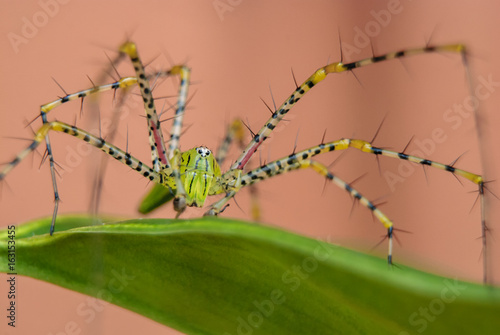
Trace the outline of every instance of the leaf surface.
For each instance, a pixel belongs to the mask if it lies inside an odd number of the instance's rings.
[[[111,302],[188,334],[417,334],[425,331],[429,334],[496,334],[500,328],[500,289],[443,278],[405,267],[389,267],[384,260],[267,226],[219,218],[205,218],[190,220],[138,219],[114,223],[108,218],[104,219],[108,224],[89,225],[97,223],[88,217],[59,216],[54,235],[48,236],[50,218],[15,227],[16,273],[42,280]],[[9,272],[7,254],[9,240],[6,229],[0,232],[0,272]]]

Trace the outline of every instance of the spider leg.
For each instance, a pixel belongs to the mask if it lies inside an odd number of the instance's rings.
[[[108,160],[102,157],[99,162],[94,177],[91,197],[89,209],[91,213],[97,214],[99,209],[100,202],[104,181],[105,172],[107,168]],[[118,126],[120,119],[121,113],[130,92],[130,88],[127,88],[119,92],[116,102],[113,106],[112,116],[109,129],[106,135],[106,141],[113,142],[118,131]],[[92,99],[95,104],[96,110],[98,110],[98,99]],[[128,151],[128,132],[127,135],[127,146],[126,151]],[[101,132],[99,135],[102,137]]]
[[[179,142],[182,130],[183,119],[184,115],[188,92],[190,76],[190,70],[188,67],[181,65],[175,65],[169,72],[170,75],[179,75],[180,79],[179,91],[177,104],[174,117],[171,131],[169,147],[169,153],[172,154],[177,149],[179,149]]]
[[[229,151],[230,146],[232,142],[236,140],[239,147],[244,147],[244,127],[242,121],[238,118],[233,121],[229,126],[226,132],[226,134],[223,140],[217,149],[215,155],[216,160],[219,165],[222,165],[226,158]]]
[[[76,100],[81,99],[94,94],[98,94],[104,92],[117,89],[122,89],[130,87],[137,84],[137,78],[128,76],[130,77],[121,77],[118,81],[108,84],[92,87],[92,88],[65,95],[65,96],[51,102],[45,104],[41,106],[41,113],[42,120],[46,120],[46,116],[50,111],[59,106],[65,103]]]
[[[426,165],[463,177],[478,185],[480,199],[483,204],[484,188],[484,182],[481,176],[452,166],[399,152],[373,147],[370,142],[354,139],[343,139],[321,144],[299,152],[290,155],[281,159],[271,162],[240,176],[234,181],[236,175],[234,170],[230,170],[224,174],[221,178],[222,189],[226,189],[226,196],[213,204],[204,215],[217,215],[226,207],[229,200],[243,187],[254,184],[259,181],[290,171],[310,167],[322,175],[331,180],[340,187],[345,189],[365,206],[371,210],[374,214],[384,225],[388,230],[388,237],[392,238],[392,222],[366,198],[348,184],[332,174],[321,164],[311,160],[311,158],[317,155],[332,151],[343,150],[353,147],[363,152],[395,158],[409,161],[417,164]],[[484,215],[482,210],[482,221],[484,221]],[[392,239],[390,242],[392,247]]]
[[[141,95],[143,98],[149,131],[149,140],[151,148],[151,152],[153,165],[153,169],[158,172],[163,168],[167,168],[170,167],[164,140],[154,102],[154,99],[150,87],[149,81],[146,76],[144,67],[137,51],[137,48],[135,44],[131,42],[125,42],[120,48],[120,52],[127,54],[130,58],[136,72],[136,79],[140,89]]]
[[[252,185],[260,181],[285,173],[295,170],[302,169],[311,168],[341,188],[347,191],[352,197],[356,199],[364,206],[370,210],[373,214],[384,226],[387,230],[388,246],[388,254],[387,259],[389,264],[392,264],[393,234],[393,223],[381,210],[368,199],[350,185],[329,171],[327,167],[320,163],[307,158],[302,158],[302,156],[292,157],[296,154],[269,163],[251,171],[241,177],[241,187]],[[212,205],[205,215],[214,215],[223,211],[227,205],[228,200],[238,192],[234,189],[228,192],[225,197]]]
[[[244,125],[241,119],[237,118],[230,124],[228,128],[225,136],[223,140],[217,149],[215,155],[217,163],[221,166],[225,160],[229,151],[230,146],[235,140],[241,150],[245,149],[244,148],[244,144],[245,132]],[[261,212],[260,207],[258,200],[258,191],[256,185],[251,185],[249,188],[250,193],[251,205],[251,216],[254,221],[260,221],[261,216]]]
[[[27,148],[22,151],[0,171],[0,181],[4,179],[6,175],[30,153],[35,150],[42,141],[47,138],[48,134],[51,130],[68,134],[78,138],[100,149],[117,160],[125,164],[134,170],[138,172],[143,176],[156,183],[163,183],[164,175],[155,171],[128,153],[113,145],[108,143],[103,139],[93,135],[86,131],[62,122],[55,121],[42,124],[44,125],[35,133],[35,137],[33,141]],[[57,188],[54,188],[54,194],[55,202],[53,216],[50,231],[50,236],[53,233],[57,214],[58,206],[60,199],[58,193]],[[54,177],[55,171],[53,164],[51,165],[51,172]]]
[[[174,153],[178,152],[180,136],[181,136],[183,120],[188,92],[190,76],[190,69],[183,65],[176,65],[167,71],[158,72],[148,77],[179,75],[181,79],[179,89],[178,99],[176,108],[169,142],[168,157],[169,161],[175,157]],[[174,206],[180,215],[185,208],[185,199],[177,199],[180,198],[185,198],[185,192],[180,181],[180,174],[176,173],[174,167],[174,174],[179,181],[176,195],[172,190],[156,184],[143,199],[139,207],[139,212],[145,214],[150,212],[174,198]]]
[[[370,142],[354,139],[342,139],[321,144],[299,152],[292,154],[287,157],[271,162],[249,172],[241,177],[241,180],[235,183],[235,187],[227,187],[227,182],[223,182],[223,188],[228,190],[226,197],[220,201],[227,202],[226,198],[232,197],[241,187],[252,184],[255,180],[262,179],[266,173],[275,175],[287,170],[287,166],[289,166],[320,154],[332,151],[344,150],[352,147],[365,152],[409,161],[418,164],[426,165],[458,175],[463,177],[478,185],[481,197],[484,192],[484,182],[482,176],[445,164],[407,154],[389,150],[373,147]],[[227,179],[225,176],[234,175],[234,170],[230,170],[222,176],[222,180]],[[213,214],[218,214],[217,210],[224,206],[219,205],[215,205],[211,208],[215,210]],[[273,173],[274,169],[277,172]]]
[[[392,151],[372,146],[371,142],[355,139],[341,139],[349,142],[349,146],[365,152],[403,160],[407,160],[416,164],[427,165],[442,170],[447,171],[451,173],[465,178],[477,185],[481,187],[484,185],[483,177],[479,175],[460,169],[454,167],[454,166],[441,163],[434,161],[411,155],[406,154],[403,152]]]
[[[113,143],[118,132],[120,120],[123,115],[125,104],[133,87],[128,87],[118,91],[118,97],[116,98],[117,89],[115,89],[113,99],[113,105],[111,115],[111,119],[106,136],[108,142]],[[107,167],[108,160],[101,157],[96,168],[93,178],[89,206],[89,212],[96,216],[99,211],[100,202],[104,183],[104,178]],[[105,82],[107,76],[114,77],[115,74],[118,78],[122,77],[117,69],[117,67],[126,56],[125,54],[119,53],[112,59],[105,53],[106,56],[109,62],[106,67],[102,71],[96,82],[99,83]],[[99,105],[100,95],[93,95],[90,101],[91,105],[90,109],[92,113],[91,118],[94,119],[98,118],[99,128],[99,136],[102,137],[101,128],[100,110]],[[83,97],[80,111],[81,115],[83,111]],[[127,135],[127,146],[126,151],[128,151],[128,132]]]
[[[129,55],[135,70],[137,79],[143,99],[149,130],[149,138],[151,149],[153,165],[153,169],[157,172],[161,170],[171,169],[176,185],[177,192],[174,201],[174,208],[180,215],[186,206],[186,192],[181,180],[177,159],[181,155],[176,148],[171,155],[175,161],[171,168],[161,128],[161,125],[157,114],[151,89],[150,88],[149,81],[145,73],[144,67],[139,57],[136,45],[131,42],[126,42],[120,47],[120,51]],[[187,91],[187,82],[180,88]],[[188,76],[189,79],[189,71]]]
[[[170,136],[170,140],[168,152],[169,154],[169,159],[172,163],[173,175],[176,182],[176,191],[174,199],[174,208],[177,212],[176,219],[186,208],[186,192],[182,183],[179,168],[181,152],[180,154],[179,144],[187,99],[190,77],[190,70],[187,66],[181,65],[176,65],[164,73],[168,76],[175,75],[179,75],[180,79],[178,98]],[[153,193],[160,193],[163,200],[171,199],[172,190],[161,187],[164,189],[159,191],[157,185],[153,189]],[[158,75],[165,75],[161,71]]]
[[[460,169],[454,167],[452,162],[452,165],[445,164],[415,156],[406,154],[403,152],[398,152],[375,147],[369,142],[361,140],[351,139],[347,139],[349,142],[349,146],[355,148],[364,152],[408,161],[425,166],[426,165],[438,169],[450,172],[455,176],[460,176],[468,180],[477,185],[478,189],[478,196],[480,197],[481,233],[483,252],[483,282],[487,283],[487,265],[488,261],[486,256],[487,238],[487,234],[488,228],[486,223],[485,202],[485,197],[484,193],[485,187],[485,183],[484,178],[480,175],[476,174]]]
[[[298,87],[295,90],[282,104],[276,111],[274,111],[271,117],[261,129],[252,139],[235,163],[231,167],[231,169],[243,169],[251,157],[257,149],[268,137],[272,131],[294,105],[312,88],[320,82],[325,79],[328,74],[344,72],[376,63],[388,60],[400,58],[415,55],[433,52],[454,52],[465,56],[465,47],[461,44],[451,45],[439,46],[410,49],[396,52],[388,53],[384,55],[371,57],[355,62],[349,63],[335,62],[320,68]]]

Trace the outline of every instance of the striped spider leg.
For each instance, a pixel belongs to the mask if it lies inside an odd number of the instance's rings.
[[[485,254],[486,244],[486,226],[484,216],[484,179],[479,175],[455,168],[451,165],[443,164],[419,157],[408,155],[403,152],[397,152],[374,147],[369,142],[352,139],[344,139],[332,142],[324,143],[306,150],[298,152],[264,165],[245,174],[241,172],[252,156],[286,114],[300,99],[303,95],[320,82],[330,73],[340,73],[383,61],[420,54],[436,52],[446,52],[459,53],[466,67],[466,57],[465,48],[462,44],[449,45],[411,49],[381,55],[346,64],[339,62],[329,64],[319,69],[295,90],[282,104],[278,109],[273,112],[272,116],[254,137],[228,172],[222,175],[222,180],[226,179],[226,196],[215,203],[206,211],[205,215],[217,215],[225,209],[229,200],[243,187],[274,176],[294,170],[306,168],[311,168],[349,193],[372,212],[387,230],[388,248],[388,263],[392,264],[392,241],[394,228],[392,221],[371,202],[351,186],[330,172],[324,165],[312,160],[312,156],[335,150],[341,150],[353,147],[365,152],[409,161],[418,164],[431,166],[464,177],[477,185],[481,202],[483,251]],[[483,266],[487,266],[485,256]],[[468,68],[465,73],[468,75]]]

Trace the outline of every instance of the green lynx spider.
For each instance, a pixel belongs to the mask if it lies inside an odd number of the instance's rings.
[[[219,164],[225,157],[225,149],[221,150],[216,160],[210,149],[202,146],[193,148],[184,152],[180,152],[179,143],[190,78],[190,69],[183,65],[175,65],[168,71],[156,73],[153,77],[164,76],[180,76],[179,92],[171,134],[167,149],[149,82],[152,76],[147,76],[135,44],[127,41],[120,48],[120,54],[129,57],[135,70],[135,76],[124,77],[111,84],[98,86],[71,94],[41,106],[42,127],[36,132],[33,142],[4,167],[0,174],[0,180],[43,141],[45,139],[54,189],[55,203],[50,233],[53,234],[59,202],[55,173],[54,161],[48,135],[49,131],[63,132],[78,138],[98,148],[136,171],[149,180],[170,190],[174,197],[173,205],[179,216],[187,206],[203,207],[207,196],[225,194],[223,198],[210,205],[204,215],[217,215],[225,210],[228,202],[242,188],[274,176],[294,170],[310,168],[346,191],[372,212],[387,230],[388,248],[387,262],[392,263],[393,223],[379,208],[350,185],[339,178],[331,172],[322,164],[311,159],[315,156],[335,150],[342,150],[352,147],[367,153],[391,157],[437,168],[465,178],[478,185],[483,211],[484,183],[482,176],[430,160],[375,147],[369,142],[357,139],[342,139],[324,143],[271,162],[245,173],[243,171],[248,161],[277,125],[301,97],[330,74],[343,72],[386,60],[433,52],[448,52],[460,54],[465,62],[465,47],[460,44],[418,48],[389,53],[350,63],[334,62],[319,69],[301,84],[294,91],[273,113],[262,129],[256,133],[236,161],[227,172],[222,173]],[[62,122],[48,121],[47,115],[51,110],[64,103],[109,90],[126,89],[138,84],[143,99],[149,131],[149,142],[151,150],[152,167],[148,166],[125,151],[86,131]],[[483,252],[485,252],[485,229],[484,215],[482,212],[483,242]]]

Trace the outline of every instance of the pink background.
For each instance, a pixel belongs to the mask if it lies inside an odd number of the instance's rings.
[[[0,4],[1,55],[0,162],[7,162],[28,143],[7,137],[31,138],[31,130],[23,125],[38,115],[39,106],[63,94],[52,80],[52,75],[69,93],[91,87],[86,75],[96,79],[107,62],[104,51],[110,55],[127,36],[137,43],[144,61],[167,67],[166,54],[178,62],[186,61],[192,69],[192,92],[197,91],[189,105],[184,123],[191,126],[181,140],[183,150],[200,144],[216,148],[229,121],[237,116],[245,118],[256,133],[270,115],[259,96],[272,105],[269,90],[270,84],[277,103],[281,103],[294,89],[290,68],[300,83],[326,62],[340,60],[339,30],[342,38],[345,62],[372,56],[371,46],[363,46],[356,52],[348,52],[349,46],[356,46],[356,31],[371,27],[381,27],[371,40],[376,54],[423,46],[431,36],[430,45],[464,42],[469,49],[474,86],[490,76],[495,83],[500,81],[498,34],[498,3],[494,1],[459,2],[453,1],[401,1],[401,13],[395,15],[382,27],[370,11],[387,10],[389,1],[232,1],[231,11],[217,12],[213,5],[230,1],[68,1],[44,16],[42,1],[11,2],[3,0]],[[326,141],[353,136],[370,141],[385,115],[386,119],[375,144],[401,151],[413,135],[414,139],[407,152],[418,149],[417,143],[430,138],[434,129],[442,129],[446,140],[437,144],[427,158],[449,163],[464,153],[456,166],[485,175],[488,180],[499,180],[498,136],[500,93],[499,86],[480,105],[482,141],[477,142],[477,128],[472,117],[461,118],[462,124],[456,129],[442,118],[448,109],[467,100],[464,72],[459,56],[433,54],[380,64],[355,71],[357,79],[351,74],[331,76],[303,98],[287,117],[286,128],[282,126],[261,149],[262,160],[277,159],[292,152],[298,131],[298,150],[319,144],[326,128]],[[462,179],[463,186],[446,172],[427,169],[427,180],[420,166],[392,190],[380,175],[375,157],[350,150],[332,167],[335,174],[349,182],[363,175],[355,186],[369,198],[387,202],[382,208],[398,227],[413,234],[398,233],[401,245],[395,244],[394,262],[461,279],[479,282],[482,276],[479,207],[472,208],[476,195],[474,186]],[[357,206],[351,211],[352,200],[342,191],[330,184],[323,192],[324,179],[310,171],[299,171],[258,185],[264,222],[359,250],[369,251],[385,232],[380,223],[374,221],[367,209]],[[178,334],[150,320],[110,304],[89,324],[75,311],[88,297],[39,281],[21,277],[18,281],[18,328],[7,333],[65,334],[65,326],[73,320],[85,334],[130,333]],[[39,168],[40,154],[28,158],[9,175],[0,200],[1,227],[52,214],[53,198],[48,163]],[[146,188],[146,181],[113,160],[106,176],[101,212],[138,216],[135,209]],[[58,181],[62,198],[60,213],[86,212],[90,198],[92,165],[85,162],[68,168]],[[139,104],[121,124],[116,144],[124,148],[128,124],[130,151],[149,164],[146,127]],[[498,284],[500,280],[499,251],[499,200],[488,194],[487,203],[488,221],[492,229],[488,254],[492,281]],[[81,147],[78,140],[54,133],[51,137],[57,161],[68,167],[72,165],[71,152]],[[248,191],[236,197],[243,211],[233,203],[223,216],[250,219]],[[40,28],[15,49],[9,41],[9,33],[21,35],[25,21],[38,22]],[[79,112],[79,101],[53,111],[49,118],[72,123]],[[401,161],[380,158],[382,172],[398,173]],[[110,118],[111,95],[106,95],[101,105],[102,119]],[[171,218],[174,214],[170,205],[153,215]],[[318,159],[329,166],[339,154],[330,154]],[[6,289],[3,283],[0,287],[0,306],[6,306]],[[77,125],[87,129],[92,128],[88,117],[77,121]],[[131,67],[126,63],[119,69],[123,75],[133,75]],[[384,244],[371,253],[385,257],[386,248]],[[488,185],[499,196],[500,188],[497,181]],[[101,153],[85,155],[87,161],[100,158]],[[203,211],[192,209],[185,217],[201,215]],[[0,329],[7,328],[3,320]]]

